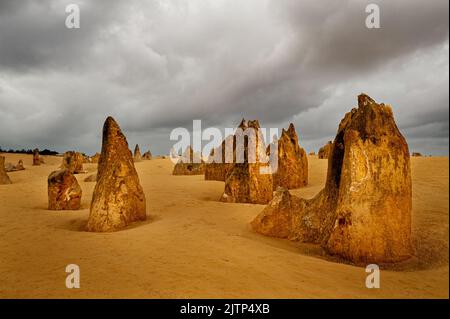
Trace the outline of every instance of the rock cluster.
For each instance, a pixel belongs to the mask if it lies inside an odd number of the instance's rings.
[[[145,195],[139,181],[139,178],[135,168],[132,154],[129,149],[127,141],[119,126],[112,117],[108,117],[105,122],[103,128],[103,132],[102,149],[98,166],[97,181],[93,194],[87,228],[88,231],[97,232],[108,232],[117,231],[124,228],[133,222],[146,220],[146,202]]]
[[[82,190],[72,172],[68,169],[60,169],[62,170],[55,171],[50,174],[48,178],[48,210],[76,210],[80,209],[81,200],[82,194]]]
[[[422,157],[422,154],[418,152],[413,152],[411,156],[416,157]]]
[[[265,235],[321,244],[328,253],[339,256],[355,263],[370,263],[397,262],[408,258],[412,255],[411,236],[411,208],[412,204],[410,162],[408,144],[396,126],[391,107],[383,104],[378,104],[365,94],[361,94],[358,98],[358,107],[347,113],[341,122],[336,136],[331,146],[326,184],[324,189],[312,199],[308,200],[292,196],[287,189],[279,188],[270,203],[251,223],[254,230]]]
[[[234,152],[236,159],[227,175],[225,183],[225,190],[220,200],[225,202],[242,203],[265,204],[269,202],[272,198],[273,188],[273,181],[269,162],[269,158],[266,153],[266,149],[258,120],[248,121],[243,120],[236,131],[235,138]]]
[[[201,154],[194,152],[190,145],[188,146],[183,154],[175,165],[173,171],[172,175],[203,175],[205,172],[205,164],[201,157]]]
[[[83,166],[84,162],[84,157],[81,153],[73,151],[68,151],[63,154],[63,158],[62,162],[61,169],[67,169],[73,174],[79,174],[84,172]]]

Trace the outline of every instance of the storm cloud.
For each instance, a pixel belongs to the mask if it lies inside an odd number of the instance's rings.
[[[435,0],[424,3],[418,0],[370,1],[343,0],[303,1],[292,0],[194,1],[190,0],[156,1],[22,1],[2,0],[0,4],[0,145],[4,148],[51,148],[61,152],[70,149],[93,153],[99,150],[101,129],[104,119],[109,115],[114,116],[125,131],[130,144],[140,143],[142,149],[151,148],[153,153],[167,153],[173,143],[169,139],[170,131],[177,126],[191,128],[193,119],[201,119],[204,126],[235,127],[241,118],[258,118],[264,127],[285,127],[292,121],[300,133],[300,143],[308,150],[315,150],[334,136],[340,119],[356,104],[356,96],[364,91],[377,101],[392,105],[397,123],[409,142],[411,151],[440,155],[448,155],[449,125],[448,121],[449,81],[448,0]],[[64,24],[66,17],[65,8],[68,3],[77,3],[81,11],[81,29],[67,29]],[[365,6],[370,3],[378,3],[381,13],[381,29],[367,29]]]

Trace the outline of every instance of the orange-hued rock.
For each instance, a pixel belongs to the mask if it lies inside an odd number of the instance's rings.
[[[62,170],[55,171],[50,174],[48,178],[48,210],[76,210],[80,209],[81,200],[82,194],[82,190],[72,172],[68,169],[60,169]]]
[[[91,157],[91,163],[98,163],[99,161],[100,155],[101,154],[97,153],[95,155]]]
[[[5,169],[5,158],[4,156],[0,156],[0,185],[10,184],[12,183]]]
[[[39,149],[37,148],[33,150],[33,166],[37,166],[41,165],[41,161],[39,151]]]
[[[229,155],[228,160],[226,157],[226,145],[228,144],[229,149],[231,150],[230,153],[231,154],[235,152],[234,143],[234,135],[231,135],[224,139],[221,145],[211,151],[208,161],[205,166],[205,180],[225,181],[228,174],[233,166],[234,156]]]
[[[314,151],[312,151],[308,154],[311,156],[315,156],[316,155]]]
[[[175,165],[173,171],[172,175],[203,175],[205,172],[205,164],[201,158],[201,154],[194,152],[190,145],[188,146],[183,154],[179,159]]]
[[[124,228],[133,222],[138,221],[146,220],[146,202],[145,195],[139,181],[139,178],[135,168],[132,154],[129,149],[127,141],[119,126],[112,117],[108,117],[104,123],[103,134],[102,149],[98,166],[97,179],[97,183],[94,189],[93,195],[87,227],[87,231],[98,232],[108,232],[117,231]]]
[[[245,122],[243,119],[236,132],[235,137],[235,154],[236,159],[227,175],[225,183],[225,190],[220,200],[224,202],[243,203],[266,204],[272,199],[273,187],[273,182],[269,159],[266,153],[266,149],[258,120]]]
[[[328,159],[331,151],[332,146],[332,142],[330,140],[328,143],[319,149],[318,154],[318,158],[321,159]]]
[[[287,238],[307,242],[320,243],[327,252],[356,263],[377,263],[401,261],[410,257],[413,252],[411,244],[411,207],[412,203],[410,163],[408,146],[405,139],[396,126],[391,107],[383,104],[378,104],[365,94],[358,96],[358,107],[347,113],[341,122],[336,136],[331,147],[326,184],[324,189],[312,199],[308,200],[295,197],[286,190],[279,189],[271,202],[252,222],[253,228],[258,232],[271,236]]]
[[[144,160],[151,160],[152,158],[152,154],[150,150],[149,150],[143,154],[142,157]]]
[[[298,188],[308,185],[308,162],[306,152],[304,149],[299,146],[297,134],[296,134],[294,125],[291,123],[286,131],[283,129],[280,139],[278,141],[278,162],[271,160],[273,175],[273,189],[275,190],[278,186],[290,189]],[[275,156],[275,154],[270,154],[271,158]],[[268,152],[271,150],[268,147]]]
[[[83,169],[84,157],[81,153],[73,151],[68,151],[63,154],[63,158],[61,166],[61,169],[68,169],[71,173],[76,174],[83,173],[84,171]]]
[[[133,154],[134,162],[138,162],[142,161],[142,157],[139,146],[137,143],[134,150],[134,156]]]

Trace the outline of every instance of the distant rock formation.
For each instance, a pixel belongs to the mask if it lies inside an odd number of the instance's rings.
[[[318,154],[318,158],[321,159],[328,159],[331,151],[332,146],[332,142],[330,141],[328,141],[328,143],[319,149]]]
[[[5,169],[5,158],[4,156],[0,156],[0,185],[12,184],[10,183],[12,183]]]
[[[39,149],[37,148],[33,150],[33,166],[37,166],[41,165],[40,155],[39,153]]]
[[[142,157],[144,160],[151,160],[152,158],[152,154],[150,150],[149,150],[143,154]]]
[[[273,175],[273,190],[277,189],[278,186],[290,189],[299,188],[308,185],[308,162],[306,152],[303,148],[300,147],[294,125],[291,123],[286,131],[283,129],[280,139],[278,141],[278,157],[277,168],[273,166],[276,161],[271,160]],[[268,147],[267,152],[269,153],[270,149]],[[269,154],[272,157],[276,154]]]
[[[108,117],[105,122],[103,128],[103,134],[102,149],[100,159],[98,166],[97,181],[93,194],[87,228],[88,231],[97,232],[108,232],[117,231],[124,228],[133,222],[146,220],[146,202],[145,195],[139,181],[138,175],[134,166],[133,157],[128,145],[126,138],[123,134],[119,126],[112,117]]]
[[[312,151],[308,154],[311,156],[315,156],[316,155],[314,151]]]
[[[226,150],[225,152],[227,142],[231,151],[232,149],[234,154],[235,150],[234,142],[235,138],[233,134],[225,138],[221,145],[211,151],[210,155],[207,162],[205,166],[205,180],[225,181],[227,175],[230,171],[233,166],[235,156],[233,153],[233,157],[228,160],[226,158]]]
[[[266,204],[272,199],[273,187],[273,181],[271,171],[269,164],[269,158],[266,153],[266,149],[258,120],[248,121],[242,120],[235,135],[235,152],[236,160],[227,176],[225,183],[225,190],[220,200],[224,202],[243,203]],[[261,173],[264,169],[268,174]],[[240,160],[241,154],[243,161]],[[251,132],[255,134],[248,134]]]
[[[80,209],[82,193],[82,190],[72,172],[68,169],[60,169],[62,170],[55,171],[50,174],[48,178],[48,210],[76,210]]]
[[[84,172],[83,165],[84,161],[84,157],[81,153],[73,151],[68,151],[63,154],[63,158],[61,166],[61,169],[67,169],[73,174],[79,174]]]
[[[137,143],[134,150],[134,157],[133,155],[134,161],[134,162],[138,162],[142,161],[142,157],[139,146]]]
[[[391,107],[383,104],[378,104],[365,94],[361,94],[358,98],[358,107],[345,115],[339,126],[338,132],[331,146],[326,184],[324,189],[312,199],[308,200],[292,196],[288,190],[279,188],[270,203],[251,223],[254,230],[265,235],[321,244],[328,253],[339,256],[355,263],[368,263],[397,262],[408,258],[412,255],[411,236],[411,209],[412,203],[410,163],[408,145],[396,125]]]
[[[7,172],[14,172],[18,171],[25,170],[22,160],[19,160],[17,165],[12,165],[14,164],[8,163],[5,166],[6,173]]]
[[[172,175],[203,175],[205,172],[205,164],[201,158],[201,154],[194,152],[190,145],[188,146],[183,154],[175,165],[173,171]]]
[[[422,154],[418,152],[413,152],[412,155],[412,157],[422,157]]]

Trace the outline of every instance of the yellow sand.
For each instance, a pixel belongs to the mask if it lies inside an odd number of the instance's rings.
[[[413,194],[413,234],[418,256],[401,265],[389,266],[381,271],[381,289],[369,289],[365,287],[365,269],[340,262],[324,255],[319,247],[266,237],[253,232],[248,223],[263,209],[262,205],[222,203],[218,201],[224,186],[222,182],[203,181],[203,176],[171,176],[172,164],[167,158],[136,163],[142,186],[146,194],[149,220],[121,232],[104,234],[82,232],[88,216],[90,200],[95,183],[82,182],[88,174],[76,175],[83,189],[82,211],[47,211],[47,175],[59,166],[61,157],[45,157],[46,165],[31,167],[31,156],[5,154],[9,162],[17,163],[22,158],[27,170],[9,174],[14,184],[0,186],[0,297],[51,298],[256,298],[448,298],[448,193],[449,189],[448,158],[412,158]],[[309,155],[310,186],[292,192],[310,198],[322,188],[325,180],[327,161]],[[70,263],[79,264],[81,271],[81,289],[67,289],[65,267]],[[93,174],[96,170],[96,164],[84,165]]]

